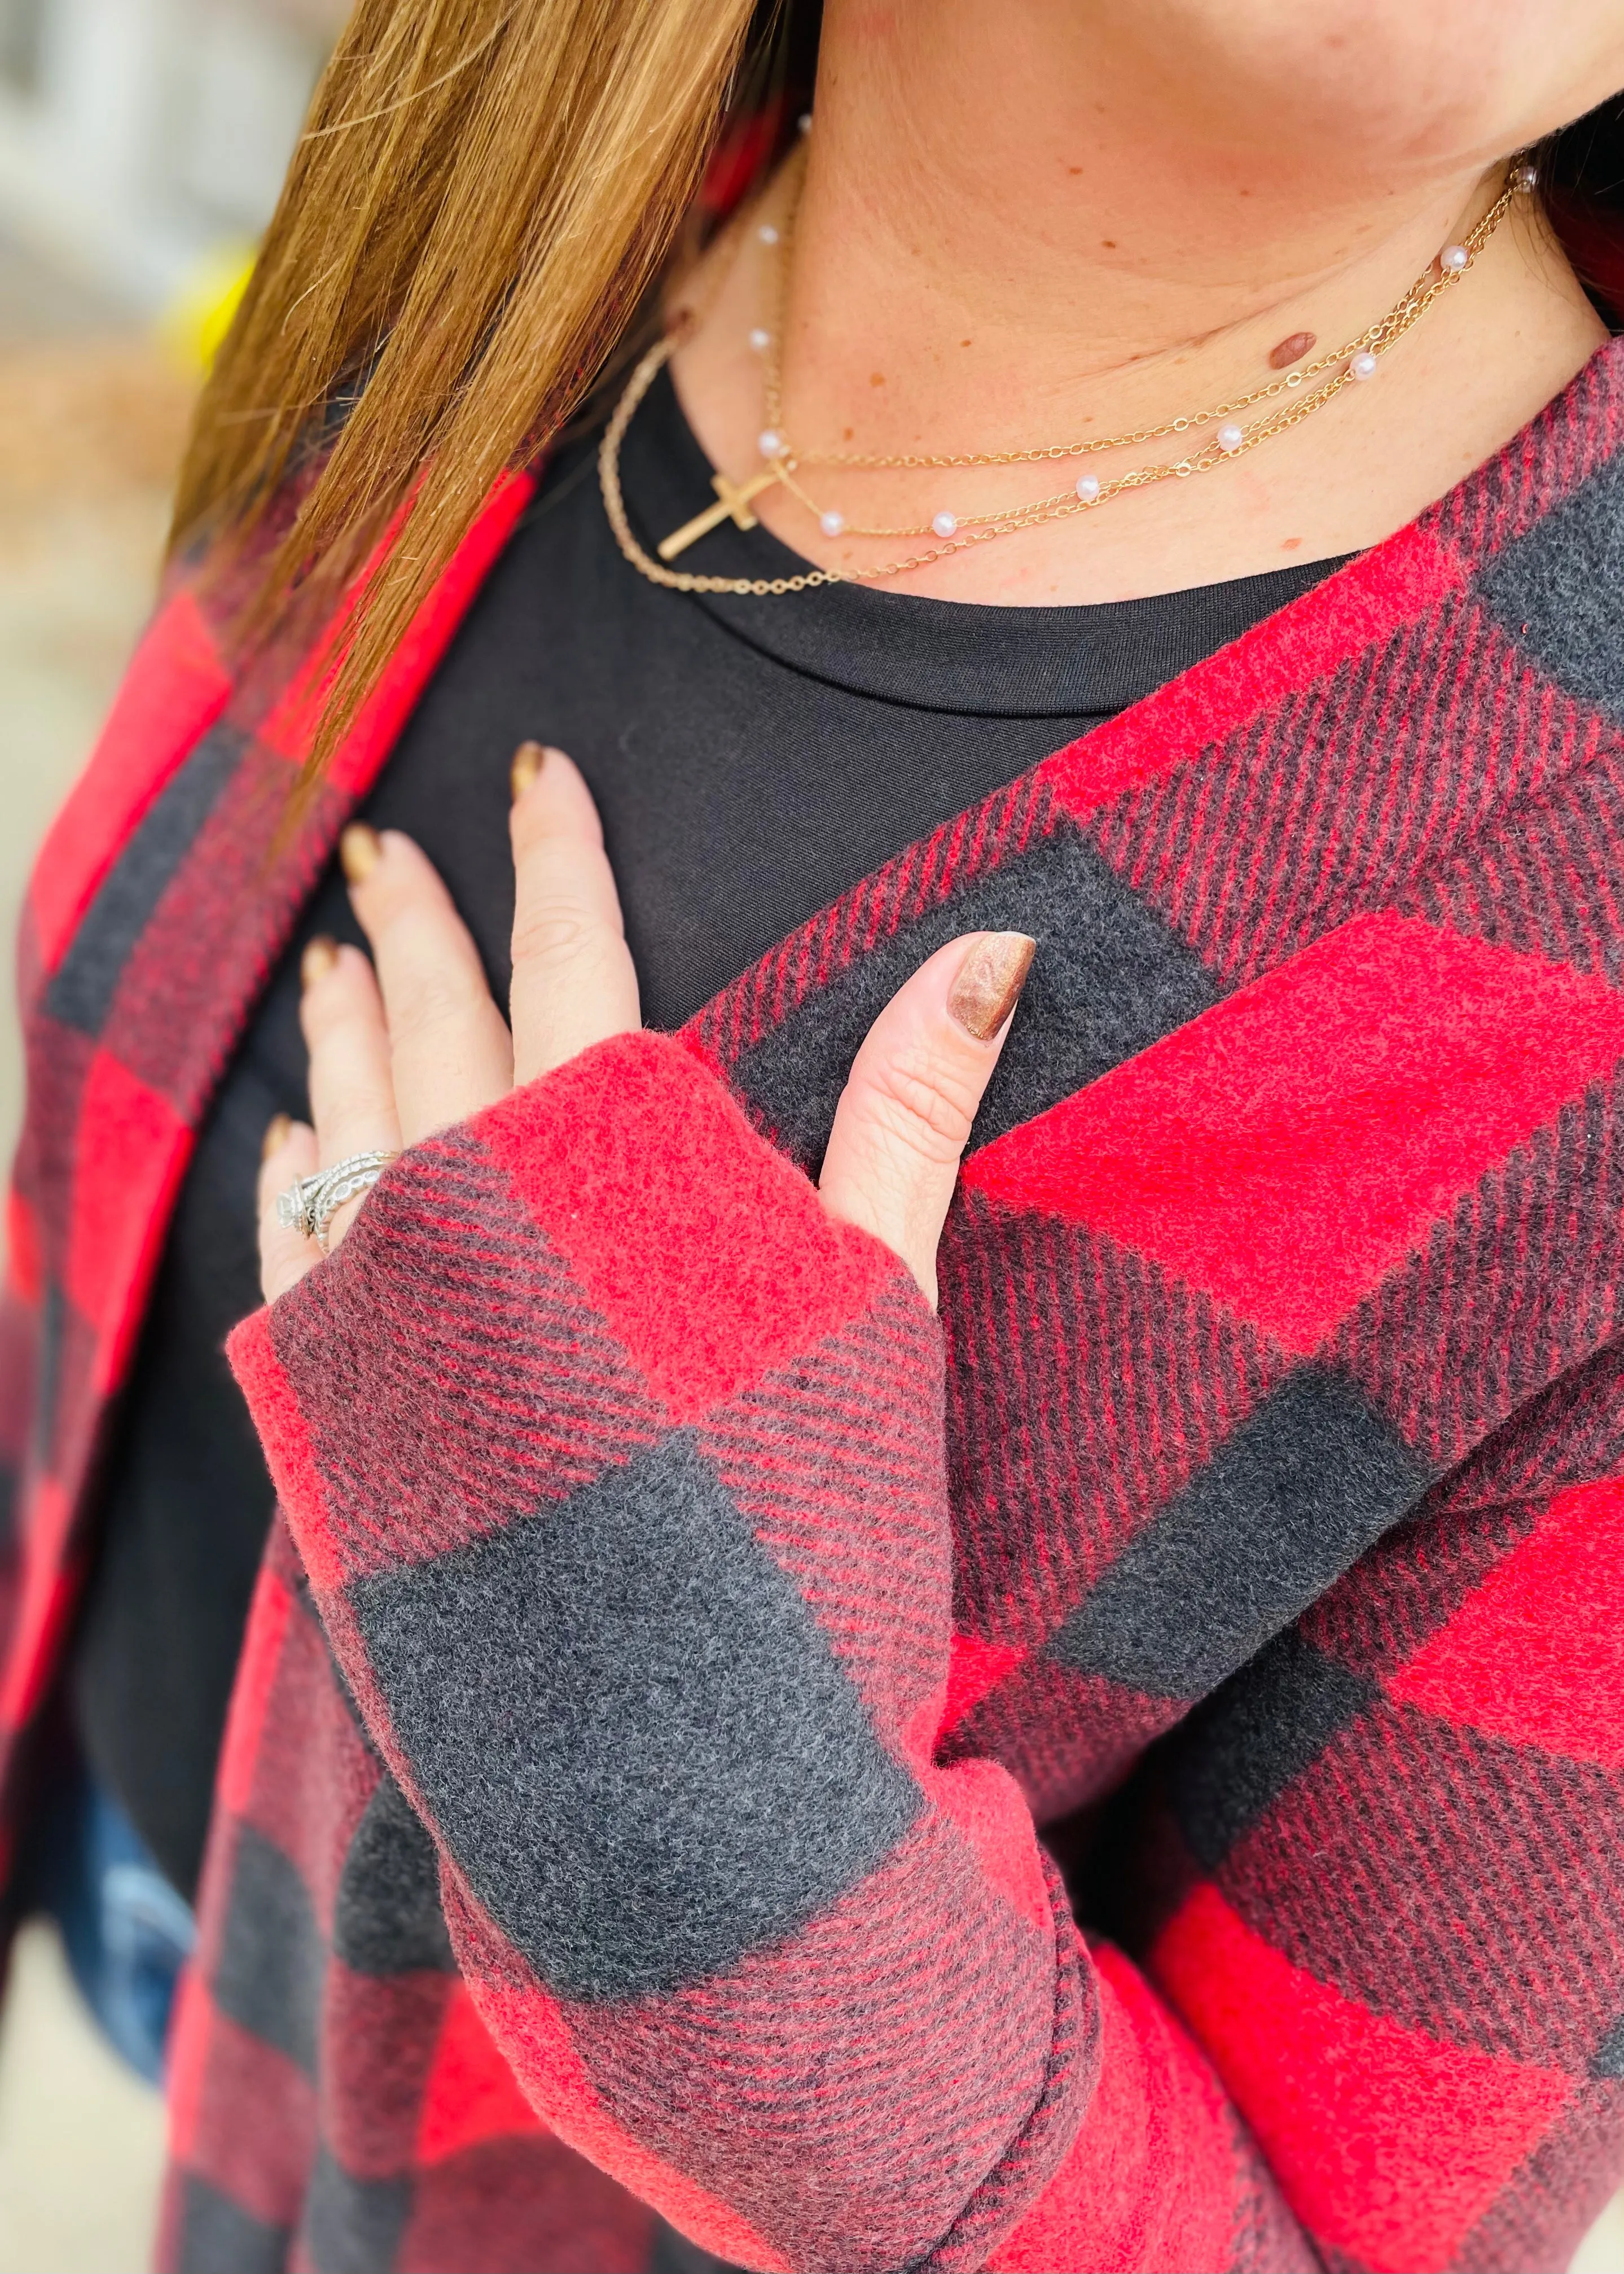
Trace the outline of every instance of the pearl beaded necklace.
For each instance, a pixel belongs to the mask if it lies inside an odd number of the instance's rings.
[[[1345,389],[1377,376],[1380,358],[1472,264],[1517,196],[1530,193],[1537,181],[1532,165],[1517,160],[1492,206],[1460,242],[1448,244],[1395,306],[1355,339],[1259,388],[1197,411],[1133,432],[1015,451],[926,456],[803,450],[791,442],[783,422],[780,350],[799,178],[783,222],[760,222],[755,237],[778,261],[778,327],[756,326],[747,335],[750,349],[764,358],[764,424],[756,441],[763,471],[739,485],[718,474],[713,483],[719,501],[665,539],[651,560],[629,529],[620,490],[618,455],[631,417],[677,342],[660,340],[635,369],[609,422],[599,453],[600,482],[607,516],[624,556],[649,579],[671,589],[777,597],[831,582],[889,580],[969,546],[1093,509],[1127,491],[1210,471],[1297,425]],[[853,471],[925,471],[1054,462],[1143,445],[1210,427],[1208,439],[1180,459],[1139,466],[1108,481],[1085,471],[1066,491],[979,515],[937,509],[927,523],[895,527],[862,525],[812,499],[797,477],[805,467],[825,466]],[[812,569],[790,577],[748,579],[695,576],[664,565],[726,517],[743,529],[756,525],[750,501],[776,484],[815,516],[823,535],[887,539],[931,537],[936,546],[902,559],[847,570]],[[1234,414],[1266,404],[1279,405],[1245,425]]]

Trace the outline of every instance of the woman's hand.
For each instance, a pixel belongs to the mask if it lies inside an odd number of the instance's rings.
[[[268,1132],[259,1192],[262,1281],[267,1301],[287,1291],[320,1260],[316,1242],[276,1221],[275,1195],[296,1179],[362,1151],[396,1152],[550,1072],[590,1045],[640,1025],[637,987],[595,807],[582,776],[563,753],[527,743],[515,759],[512,833],[516,883],[510,1030],[490,997],[475,947],[435,870],[410,839],[357,825],[346,832],[342,853],[356,911],[374,957],[320,939],[305,952],[303,1010],[314,1128],[278,1118]],[[1022,934],[976,933],[949,943],[924,963],[881,1013],[859,1050],[836,1115],[818,1189],[828,1214],[868,1230],[899,1255],[934,1304],[936,1249],[964,1146],[1031,960],[1034,945]],[[328,1246],[337,1246],[361,1200],[332,1218]]]

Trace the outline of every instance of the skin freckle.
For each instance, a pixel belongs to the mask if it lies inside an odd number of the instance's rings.
[[[1282,340],[1271,351],[1267,358],[1270,368],[1282,370],[1301,360],[1316,344],[1316,335],[1307,331],[1299,331]]]
[[[871,373],[869,379],[869,386],[877,388],[883,385],[885,381],[883,373],[876,372]]]
[[[1303,541],[1300,537],[1292,537],[1282,541],[1281,550],[1290,551],[1299,548]]]
[[[1102,249],[1113,250],[1117,249],[1117,240],[1103,239],[1101,242]]]

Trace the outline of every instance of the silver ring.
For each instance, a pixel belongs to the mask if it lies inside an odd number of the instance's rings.
[[[396,1152],[372,1150],[352,1155],[328,1168],[299,1179],[276,1197],[276,1213],[279,1224],[314,1239],[324,1254],[328,1251],[327,1233],[331,1219],[339,1209],[375,1185],[385,1170],[398,1156]]]

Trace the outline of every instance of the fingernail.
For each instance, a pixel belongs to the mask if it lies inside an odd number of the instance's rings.
[[[541,771],[547,755],[547,749],[532,740],[522,744],[515,756],[510,771],[511,796],[515,803],[531,787]]]
[[[365,823],[355,823],[345,828],[340,840],[340,859],[345,877],[352,884],[359,883],[371,874],[381,856],[381,843],[377,832]]]
[[[950,1015],[977,1041],[989,1042],[996,1036],[1012,1013],[1022,990],[1035,953],[1036,941],[1016,931],[988,935],[969,950],[953,982],[946,1004]]]
[[[335,942],[328,936],[318,936],[311,940],[304,951],[301,961],[301,976],[303,986],[309,988],[329,973],[336,964],[338,950]]]
[[[262,1160],[268,1160],[286,1141],[292,1126],[290,1117],[285,1113],[277,1113],[267,1126],[262,1142]]]

